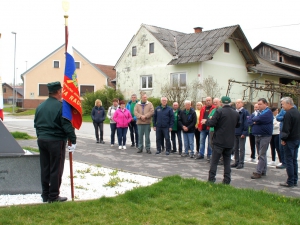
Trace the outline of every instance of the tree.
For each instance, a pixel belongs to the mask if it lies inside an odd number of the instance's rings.
[[[185,100],[188,99],[190,91],[189,88],[184,87],[174,86],[169,83],[168,83],[163,86],[162,85],[161,92],[162,96],[167,97],[169,102],[173,103],[174,102],[178,102],[179,106],[182,106]]]
[[[217,81],[217,79],[215,79],[211,76],[208,76],[208,78],[204,78],[203,82],[201,83],[200,88],[203,90],[207,97],[208,96],[209,96],[213,98],[217,97],[221,97],[221,93],[222,87],[220,87]]]

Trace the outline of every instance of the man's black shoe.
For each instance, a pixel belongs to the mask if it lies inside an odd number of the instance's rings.
[[[172,150],[171,153],[176,153],[177,151],[176,150]]]
[[[243,164],[239,164],[236,168],[237,169],[243,169],[244,167],[244,165]]]
[[[280,186],[291,188],[295,186],[293,185],[291,185],[287,183],[280,183]]]
[[[135,145],[133,144],[129,147],[135,147]]]
[[[150,150],[146,150],[147,153],[150,154],[151,154],[151,151]]]
[[[142,153],[142,150],[138,150],[137,153]]]
[[[48,202],[48,198],[43,198],[42,202],[43,201],[44,202]]]
[[[158,151],[154,154],[160,154],[161,152],[162,151]]]
[[[102,144],[104,144],[106,143],[102,140],[100,140],[101,145]]]
[[[235,164],[231,164],[232,169],[233,168],[238,166],[238,164],[234,163]]]
[[[99,140],[97,140],[96,143],[99,143]]]
[[[59,197],[53,200],[48,200],[48,203],[59,202],[63,202],[67,200],[67,197],[60,197],[59,195]]]

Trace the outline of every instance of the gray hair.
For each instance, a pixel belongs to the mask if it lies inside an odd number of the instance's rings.
[[[137,97],[137,95],[136,94],[132,94],[131,97]]]
[[[293,105],[294,105],[293,99],[290,97],[284,97],[280,100],[283,101],[288,104]]]
[[[191,105],[191,101],[190,100],[186,100],[185,99],[184,104],[190,103]]]
[[[163,96],[162,98],[161,96],[161,101],[163,98],[167,98],[165,99],[168,100],[167,97]]]

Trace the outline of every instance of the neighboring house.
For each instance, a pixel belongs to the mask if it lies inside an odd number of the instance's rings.
[[[239,25],[232,26],[206,31],[202,31],[201,27],[194,28],[196,33],[188,34],[158,27],[142,24],[136,35],[131,40],[118,61],[115,66],[117,77],[117,88],[121,90],[126,98],[129,99],[132,93],[136,93],[145,92],[154,97],[161,97],[161,87],[166,84],[187,88],[193,82],[198,81],[203,82],[204,79],[210,76],[215,78],[222,89],[221,95],[225,95],[227,88],[229,79],[233,79],[241,81],[250,81],[254,79],[254,76],[249,76],[247,68],[259,64],[258,60]],[[241,97],[244,93],[244,87],[237,85],[235,90],[231,91],[230,96],[233,100]],[[205,97],[203,90],[200,96]]]
[[[13,104],[13,91],[14,91],[13,87],[6,83],[2,83],[3,99],[3,103],[6,104]],[[23,93],[24,91],[23,86],[15,86],[15,101],[17,106],[22,107],[23,99]]]
[[[42,102],[48,98],[48,94],[47,83],[55,81],[59,81],[63,83],[64,76],[65,62],[65,45],[62,45],[24,73],[23,72],[22,77],[24,84],[24,108],[35,108]],[[79,90],[80,96],[84,95],[87,92],[94,92],[102,88],[107,85],[114,85],[109,81],[113,78],[113,74],[106,74],[106,72],[102,71],[98,65],[92,63],[78,51],[73,47],[73,56],[75,60],[77,77],[79,86]],[[107,68],[104,65],[103,68]]]
[[[253,50],[257,56],[260,64],[253,66],[249,66],[249,75],[257,77],[256,82],[263,83],[268,87],[273,80],[274,83],[289,84],[295,80],[299,82],[300,80],[300,52],[283,47],[271,44],[265,42],[261,42],[258,46],[256,46]],[[272,102],[279,103],[282,94],[276,93]]]
[[[114,80],[116,77],[116,71],[114,70],[114,66],[98,64],[93,64],[97,67],[102,71],[108,76],[108,86],[113,87],[111,88],[115,88],[116,86],[116,82],[115,84]]]

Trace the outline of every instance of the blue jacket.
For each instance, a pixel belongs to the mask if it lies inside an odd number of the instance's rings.
[[[174,116],[173,109],[169,106],[167,106],[163,108],[162,106],[158,106],[155,110],[154,112],[153,121],[153,127],[166,128],[172,128],[174,123]]]
[[[267,108],[261,112],[256,116],[254,116],[254,114],[251,115],[248,120],[248,124],[252,126],[252,133],[255,137],[255,135],[268,136],[272,136],[273,130],[273,115],[272,111],[268,108]]]
[[[105,110],[102,106],[99,107],[95,106],[92,110],[91,116],[93,121],[93,122],[98,123],[103,123],[103,121],[104,121],[106,117]]]
[[[131,100],[129,101],[128,101],[126,105],[126,110],[127,108],[130,112],[131,113],[131,106],[132,100]],[[132,117],[134,120],[135,122],[137,118],[136,117],[136,116],[131,114],[132,116]],[[136,103],[138,103],[138,100],[136,100]]]
[[[240,117],[239,123],[240,121],[240,126],[237,128],[235,128],[235,135],[238,136],[245,135],[243,136],[248,136],[248,131],[249,127],[248,120],[248,116],[250,116],[248,111],[244,108],[239,112],[238,111],[239,115],[239,119]]]

